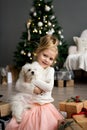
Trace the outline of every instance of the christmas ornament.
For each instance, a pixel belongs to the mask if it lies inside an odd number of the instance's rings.
[[[33,7],[29,10],[32,12],[34,12],[35,8]]]
[[[31,55],[31,53],[29,51],[27,55],[28,55],[29,58]]]
[[[37,33],[38,32],[36,28],[34,28],[33,32]]]
[[[43,24],[42,22],[38,22],[38,26],[40,27],[44,25]]]
[[[52,4],[51,6],[52,10],[54,6]]]
[[[47,32],[47,34],[51,34],[51,35],[55,32],[53,28]]]
[[[50,11],[51,8],[47,5],[45,5],[45,11]]]
[[[52,21],[55,17],[54,14],[51,18]]]
[[[38,6],[41,6],[41,4],[38,4]]]
[[[34,11],[33,16],[36,16],[38,14],[35,12]]]
[[[54,23],[52,26],[55,27]]]
[[[58,34],[61,34],[61,31],[59,29]]]
[[[21,54],[23,55],[24,54],[24,50],[21,50]]]
[[[40,35],[42,33],[40,29],[39,32]]]
[[[59,45],[62,45],[62,42],[60,40]]]
[[[51,22],[48,22],[48,26],[51,26],[52,25]]]
[[[65,36],[61,35],[61,39],[65,38],[63,37]]]

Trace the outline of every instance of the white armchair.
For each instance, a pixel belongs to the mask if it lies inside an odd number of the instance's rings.
[[[70,46],[68,52],[69,55],[68,56],[66,59],[65,64],[64,62],[64,67],[66,67],[68,71],[69,70],[77,70],[81,69],[87,71],[87,30],[84,30],[81,35],[80,37],[75,37],[77,36],[73,37],[74,43],[75,41],[76,46]]]

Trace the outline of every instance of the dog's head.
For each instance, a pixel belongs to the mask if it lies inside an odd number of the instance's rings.
[[[25,81],[26,82],[31,82],[32,79],[37,77],[36,76],[37,71],[36,66],[35,68],[32,64],[26,63],[22,68],[20,75],[21,77],[22,75],[22,77]]]

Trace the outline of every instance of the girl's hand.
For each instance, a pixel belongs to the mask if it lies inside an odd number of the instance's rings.
[[[34,89],[34,93],[37,94],[41,94],[43,92],[39,87],[35,87]]]

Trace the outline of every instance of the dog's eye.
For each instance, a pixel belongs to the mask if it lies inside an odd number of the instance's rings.
[[[31,69],[28,69],[28,71],[31,71]]]

